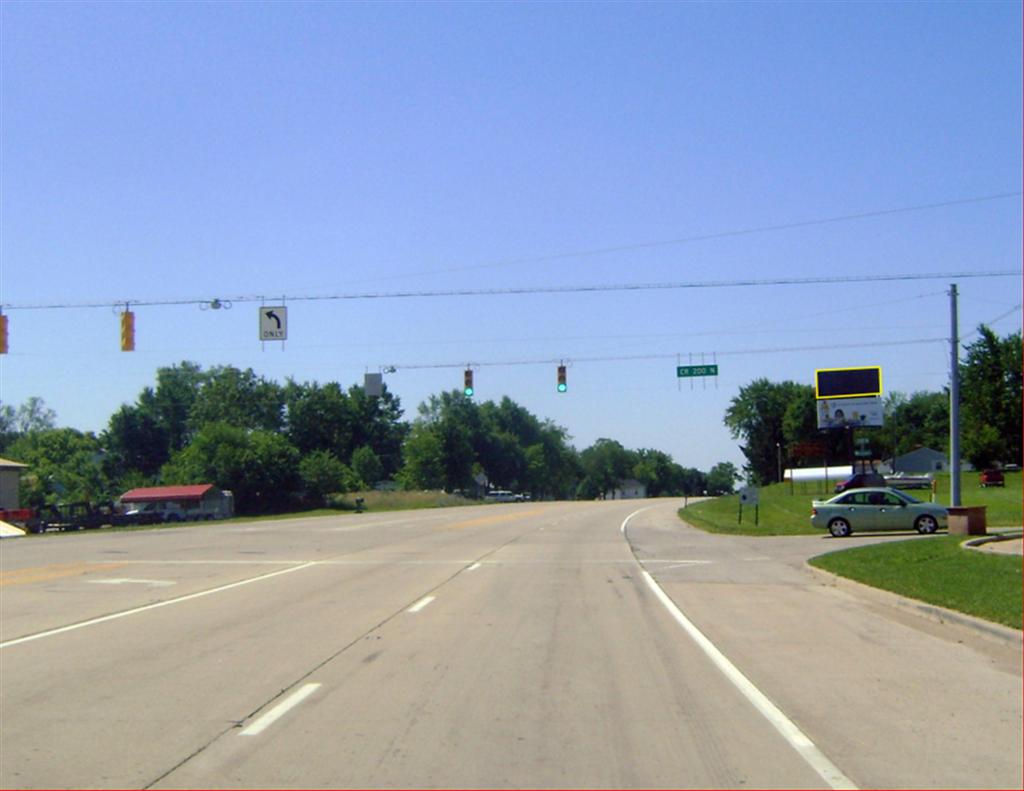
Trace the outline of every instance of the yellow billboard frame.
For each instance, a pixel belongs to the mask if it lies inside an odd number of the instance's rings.
[[[815,374],[815,394],[816,400],[826,400],[846,398],[854,398],[880,396],[883,391],[883,383],[881,366],[853,366],[851,367],[828,368],[816,369]],[[826,395],[824,396],[820,394],[820,373],[838,372],[839,371],[877,371],[878,386],[877,390],[864,392],[852,393],[845,393],[841,395]]]

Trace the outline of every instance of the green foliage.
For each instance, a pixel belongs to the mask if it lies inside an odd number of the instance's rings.
[[[724,420],[733,437],[745,441],[741,449],[747,460],[746,470],[752,482],[765,483],[777,480],[780,450],[783,446],[806,438],[805,431],[810,431],[806,412],[809,392],[813,408],[813,388],[790,381],[775,384],[761,377],[741,389],[727,410]],[[802,403],[804,407],[789,409],[793,403]],[[791,432],[787,438],[786,428]]]
[[[32,396],[16,408],[10,405],[0,404],[0,450],[6,449],[15,439],[26,434],[55,428],[56,421],[56,413],[45,405],[45,401],[40,397]]]
[[[36,507],[45,503],[67,502],[81,500],[99,500],[108,498],[110,485],[102,469],[100,446],[96,437],[70,428],[33,430],[18,437],[6,451],[12,460],[29,465],[29,470],[21,477],[20,502],[27,507]]]
[[[379,458],[370,446],[364,445],[356,450],[352,455],[351,469],[359,488],[371,488],[382,479],[383,466]]]
[[[619,482],[630,477],[637,462],[636,454],[626,450],[618,441],[600,437],[591,447],[584,450],[580,455],[583,478],[578,487],[577,496],[582,499],[593,499],[603,496],[617,486]]]
[[[872,431],[873,444],[876,455],[880,457],[893,457],[905,454],[921,447],[927,447],[939,451],[947,451],[949,443],[950,424],[948,392],[915,392],[909,397],[899,392],[893,392],[885,399],[885,426]]]
[[[732,494],[735,489],[735,484],[742,478],[735,465],[729,462],[721,462],[712,467],[707,476],[707,494],[714,496]]]
[[[216,487],[233,491],[239,511],[251,513],[278,510],[286,506],[299,485],[299,453],[281,434],[263,431],[250,431],[225,423],[210,423],[203,427],[188,447],[176,453],[163,469],[161,475],[164,482],[170,484],[213,483]]]
[[[1019,332],[1001,339],[990,329],[982,324],[979,329],[980,338],[967,347],[966,359],[961,368],[961,388],[962,444],[964,456],[977,468],[991,467],[996,462],[1022,464],[1022,355],[1021,336]]]
[[[283,428],[284,394],[281,387],[275,383],[255,374],[252,369],[240,370],[231,366],[221,366],[209,370],[202,378],[201,383],[190,410],[188,422],[191,429],[197,431],[207,424],[220,422],[248,429],[277,432]]]
[[[312,500],[324,505],[328,504],[330,494],[339,494],[350,490],[352,482],[352,475],[348,468],[329,451],[323,450],[313,450],[302,458],[299,464],[299,474],[306,493]]]

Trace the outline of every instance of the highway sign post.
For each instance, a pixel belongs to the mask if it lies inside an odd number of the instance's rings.
[[[742,525],[743,505],[753,505],[755,509],[755,526],[759,525],[759,488],[747,486],[740,490],[739,497],[739,514],[738,523]]]

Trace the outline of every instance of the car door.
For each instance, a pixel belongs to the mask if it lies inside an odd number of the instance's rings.
[[[864,491],[853,491],[839,501],[840,508],[839,515],[847,519],[853,531],[861,531],[883,529],[878,526],[880,518],[881,509],[880,504],[872,503],[870,497],[872,493]]]
[[[913,528],[907,518],[908,514],[903,501],[895,495],[890,493],[881,493],[881,504],[878,519],[880,525],[879,529],[896,530],[903,530]]]

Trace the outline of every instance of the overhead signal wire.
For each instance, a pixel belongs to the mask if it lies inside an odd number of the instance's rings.
[[[459,289],[325,294],[316,295],[282,296],[282,300],[294,302],[460,297],[513,296],[548,294],[618,292],[629,291],[676,290],[815,285],[832,285],[853,283],[914,281],[943,279],[950,280],[1015,276],[1021,276],[1020,270],[987,270],[970,272],[898,273],[868,275],[791,278],[770,278],[704,281],[687,281],[652,283],[599,284],[567,286],[532,286],[485,289]],[[209,299],[177,299],[155,300],[117,298],[98,302],[25,304],[1,304],[1,310],[45,310],[102,308],[129,303],[133,306],[154,306],[207,305],[212,304]],[[265,303],[266,297],[249,295],[212,300],[219,303],[226,301],[233,303]]]
[[[513,259],[503,261],[400,274],[371,280],[382,280],[450,273],[556,261],[671,246],[690,243],[817,226],[971,204],[1021,196],[1021,191],[1015,191],[919,205],[878,210],[799,221],[751,227],[689,236],[672,239],[637,243]]]

